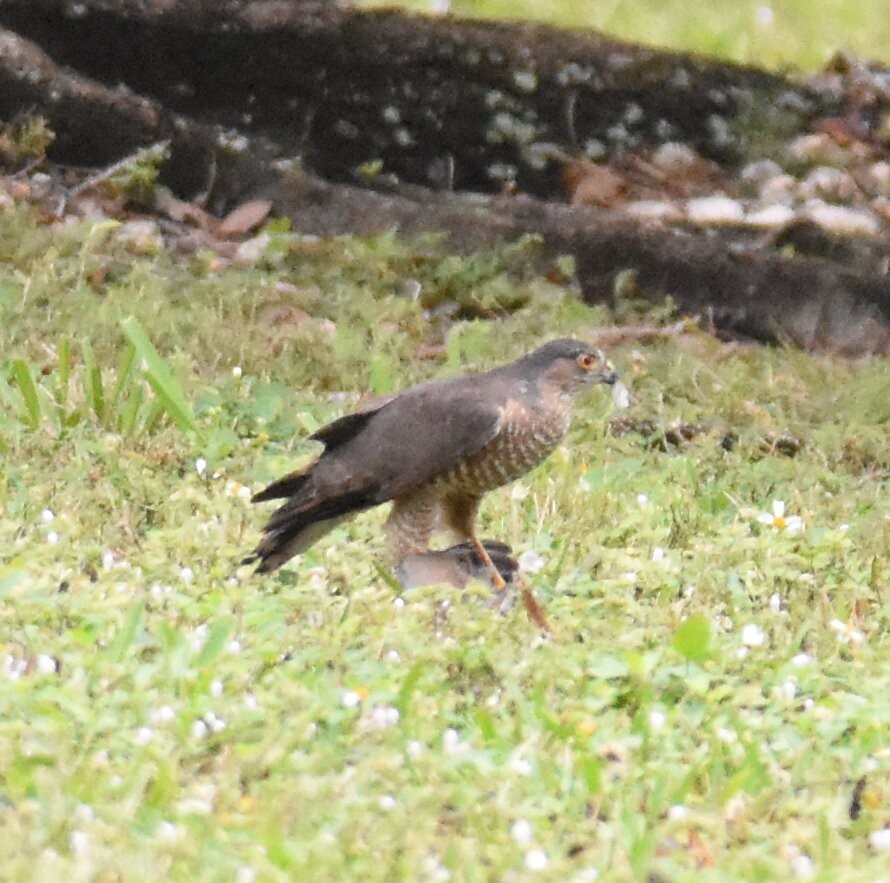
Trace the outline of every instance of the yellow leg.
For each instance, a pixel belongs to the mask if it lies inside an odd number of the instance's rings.
[[[531,621],[540,629],[545,633],[552,634],[552,630],[542,608],[535,598],[529,581],[525,575],[521,573],[518,576],[518,584],[523,604]]]

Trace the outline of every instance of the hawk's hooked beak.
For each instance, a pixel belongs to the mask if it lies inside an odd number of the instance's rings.
[[[613,364],[609,360],[604,360],[602,366],[599,371],[597,376],[598,382],[611,386],[618,382],[619,376]]]

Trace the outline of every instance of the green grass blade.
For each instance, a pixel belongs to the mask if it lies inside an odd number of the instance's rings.
[[[57,371],[56,372],[57,388],[56,399],[59,423],[64,423],[68,404],[70,379],[71,375],[72,359],[71,340],[66,337],[62,337],[59,342]]]
[[[121,407],[117,412],[117,428],[120,433],[124,435],[128,435],[132,433],[137,423],[137,418],[144,401],[144,389],[142,385],[133,384],[129,396],[122,400]]]
[[[118,414],[118,409],[125,391],[131,392],[135,385],[134,376],[134,368],[136,357],[136,350],[132,344],[127,344],[122,354],[117,370],[117,378],[109,402],[109,414]]]
[[[124,623],[120,626],[108,647],[107,652],[111,659],[118,662],[122,661],[135,640],[145,609],[145,602],[137,602],[131,609]]]
[[[165,412],[164,406],[156,398],[143,403],[141,413],[137,416],[136,423],[142,432],[149,433],[155,429],[158,423]]]
[[[101,376],[101,370],[97,364],[91,346],[85,339],[82,344],[82,349],[84,372],[84,385],[87,401],[99,422],[104,424],[106,417],[106,405],[104,389]]]
[[[3,367],[2,373],[0,373],[0,405],[5,413],[9,414],[16,420],[25,421],[22,412],[22,401],[21,396],[12,391],[13,381],[13,377],[11,367],[11,363],[7,363]]]
[[[214,623],[200,651],[194,661],[194,667],[202,668],[216,659],[222,652],[226,642],[234,626],[234,621],[230,616],[218,620]]]
[[[201,433],[190,407],[166,362],[161,357],[135,317],[130,316],[122,322],[122,328],[127,338],[134,347],[139,358],[144,362],[146,379],[163,405],[168,414],[180,429],[192,432],[200,437]]]
[[[25,406],[27,426],[33,430],[38,429],[41,421],[41,409],[38,391],[30,367],[24,359],[15,359],[12,363],[13,377],[20,391]]]

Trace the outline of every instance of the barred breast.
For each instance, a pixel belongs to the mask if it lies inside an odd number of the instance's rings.
[[[496,437],[483,448],[461,461],[436,482],[438,488],[478,496],[509,483],[524,475],[546,458],[558,445],[568,430],[571,418],[571,402],[568,397],[558,396],[553,400],[539,404],[533,409],[515,400],[508,401],[502,412],[501,429]]]

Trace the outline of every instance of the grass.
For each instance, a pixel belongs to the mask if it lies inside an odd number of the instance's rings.
[[[500,880],[758,880],[875,881],[887,872],[881,829],[890,822],[890,613],[887,560],[890,372],[886,361],[842,362],[783,349],[725,349],[703,334],[611,352],[638,401],[630,416],[658,423],[700,422],[706,430],[679,449],[607,429],[611,406],[599,391],[584,399],[568,443],[517,487],[492,494],[483,507],[484,533],[541,556],[534,584],[557,635],[541,641],[520,608],[503,618],[484,605],[484,590],[421,589],[399,598],[380,573],[382,510],[356,518],[273,578],[253,577],[237,563],[256,540],[265,513],[247,504],[247,494],[314,453],[305,436],[372,387],[377,393],[507,359],[545,339],[609,321],[527,267],[524,247],[456,261],[429,242],[300,239],[278,226],[258,267],[217,270],[208,255],[177,265],[164,253],[136,254],[111,224],[46,228],[26,209],[0,213],[0,323],[6,340],[0,371],[0,708],[0,877],[6,880]],[[798,535],[757,519],[777,498],[806,523]],[[784,456],[764,441],[785,434],[803,441],[796,456]],[[423,345],[442,343],[442,358],[420,358]]]
[[[842,0],[714,0],[706,5],[658,0],[495,0],[451,0],[450,11],[456,16],[534,20],[558,25],[598,29],[616,37],[663,47],[695,51],[744,63],[777,69],[798,68],[813,70],[820,67],[841,48],[866,58],[887,61],[887,47],[890,42],[890,23],[883,0],[863,0],[853,3]],[[435,7],[435,0],[404,0],[396,5],[425,12]],[[390,0],[358,0],[357,6],[392,6]]]

